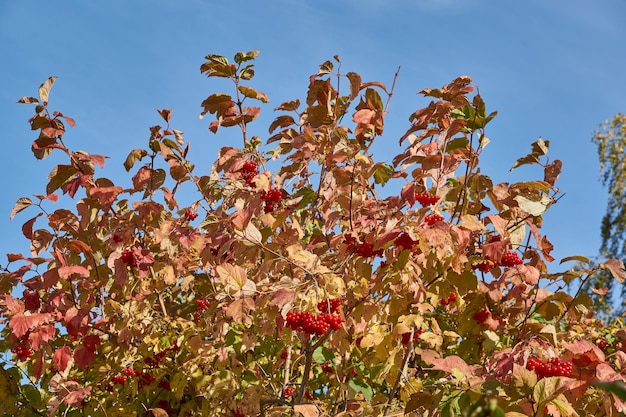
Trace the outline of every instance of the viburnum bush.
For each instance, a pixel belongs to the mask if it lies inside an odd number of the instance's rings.
[[[544,212],[559,199],[555,185],[562,162],[547,160],[549,142],[540,139],[512,167],[534,163],[543,169],[541,180],[494,184],[478,161],[488,142],[484,128],[493,117],[468,77],[459,77],[441,88],[421,90],[429,105],[412,113],[392,163],[376,161],[370,147],[384,131],[384,121],[393,91],[380,82],[364,82],[356,72],[342,72],[339,58],[324,63],[309,79],[305,98],[282,102],[268,130],[257,130],[253,123],[269,98],[249,85],[257,52],[237,53],[233,60],[209,54],[200,69],[208,77],[228,80],[232,93],[213,93],[202,102],[202,114],[212,118],[208,128],[215,134],[233,126],[241,131],[241,145],[222,147],[213,166],[195,166],[188,158],[190,145],[172,125],[172,110],[158,110],[164,125],[151,127],[146,149],[132,149],[123,165],[132,176],[128,184],[118,184],[98,174],[106,158],[69,147],[65,128],[75,126],[71,117],[49,109],[48,97],[54,76],[41,85],[38,98],[24,97],[18,101],[36,106],[29,125],[40,133],[31,146],[37,160],[54,152],[65,156],[65,162],[52,168],[44,194],[20,198],[11,214],[31,213],[21,230],[30,243],[30,254],[9,253],[0,278],[3,364],[0,379],[0,410],[3,416],[263,416],[302,415],[535,416],[615,415],[626,407],[619,382],[626,378],[626,327],[621,319],[607,324],[594,317],[589,296],[580,290],[596,270],[584,256],[569,257],[572,268],[551,267],[553,246],[541,231]],[[620,283],[626,278],[621,261],[608,260],[597,268],[609,270]],[[57,208],[59,192],[75,200],[75,207]],[[195,197],[187,207],[176,199],[182,189]]]

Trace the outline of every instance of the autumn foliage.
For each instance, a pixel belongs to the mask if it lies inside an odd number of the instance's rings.
[[[106,157],[72,149],[66,142],[67,128],[75,125],[70,117],[49,109],[48,97],[54,76],[41,85],[38,98],[24,97],[19,101],[36,106],[30,125],[38,134],[31,147],[37,160],[54,153],[64,154],[67,162],[53,167],[44,193],[19,199],[10,217],[29,215],[21,230],[31,246],[30,254],[8,254],[0,279],[4,363],[0,378],[0,410],[4,416],[261,416],[304,415],[535,416],[615,415],[626,408],[619,383],[626,377],[626,329],[621,319],[609,324],[594,318],[590,296],[578,290],[596,271],[584,257],[575,256],[554,263],[552,243],[541,233],[542,215],[559,198],[555,186],[562,163],[547,160],[549,142],[540,139],[512,166],[536,165],[542,178],[526,182],[493,184],[478,162],[488,143],[485,128],[493,117],[469,77],[459,77],[444,87],[420,91],[430,103],[411,114],[392,162],[376,161],[370,146],[381,135],[393,89],[378,82],[364,82],[356,72],[342,73],[339,58],[326,62],[310,77],[305,97],[281,103],[268,130],[258,129],[254,123],[269,97],[250,86],[257,52],[237,53],[233,60],[209,54],[200,69],[206,76],[226,80],[232,93],[213,93],[202,102],[202,116],[210,116],[209,130],[218,137],[224,128],[240,129],[241,145],[222,147],[213,166],[196,166],[187,158],[190,148],[181,131],[172,127],[172,110],[159,110],[163,125],[150,127],[147,148],[131,150],[124,164],[132,179],[121,185],[99,175]],[[621,283],[626,277],[620,261],[611,260],[599,265]],[[193,204],[182,206],[177,197],[183,188],[194,195]],[[60,192],[75,200],[74,207],[57,207]]]

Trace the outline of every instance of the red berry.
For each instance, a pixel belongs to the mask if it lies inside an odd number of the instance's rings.
[[[231,410],[233,417],[245,417],[245,414],[242,412],[238,410]]]
[[[305,398],[308,400],[312,401],[314,398],[310,391],[306,391],[305,394]]]
[[[448,299],[441,299],[440,302],[441,305],[446,306],[450,303],[449,302]]]
[[[414,240],[406,233],[401,233],[395,240],[395,245],[404,249],[408,250],[412,250],[414,246],[418,244],[419,242]]]
[[[482,309],[482,310],[475,312],[472,317],[478,324],[482,324],[486,322],[490,315],[490,311],[486,309]]]
[[[457,296],[455,292],[451,292],[448,298],[448,302],[451,303],[455,302],[457,298]]]
[[[410,340],[411,335],[410,331],[406,333],[402,334],[401,343],[404,345],[408,345]],[[413,337],[412,342],[416,344],[419,340],[420,335],[423,333],[422,329],[416,329],[413,333]]]
[[[295,389],[292,387],[288,387],[283,390],[284,397],[285,396],[293,396],[295,393]]]
[[[440,198],[438,196],[432,195],[428,193],[424,193],[420,194],[416,193],[415,196],[415,200],[419,202],[422,206],[425,206],[435,204],[439,201]]]
[[[288,356],[288,352],[286,351],[282,351],[280,357],[282,360],[286,360]]]
[[[514,267],[514,266],[522,264],[523,262],[519,257],[517,253],[512,251],[508,251],[503,255],[500,263],[502,266],[509,267]]]
[[[123,375],[113,376],[112,380],[115,384],[122,385],[124,385],[126,382],[126,376]]]
[[[604,349],[608,344],[608,341],[605,339],[601,339],[596,343],[597,345],[600,349]]]
[[[112,238],[115,243],[119,243],[123,242],[123,239],[119,234],[115,233]]]
[[[133,252],[132,250],[127,249],[121,252],[121,260],[130,267],[132,268],[136,266],[136,263]]]
[[[198,214],[188,209],[187,209],[184,214],[186,220],[191,221],[195,220],[198,216]]]
[[[440,215],[436,213],[432,214],[431,214],[425,217],[425,222],[430,226],[431,226],[439,222],[444,220],[443,216]]]
[[[324,372],[329,373],[333,373],[334,371],[332,366],[329,362],[325,362],[327,363],[322,364],[321,368]]]

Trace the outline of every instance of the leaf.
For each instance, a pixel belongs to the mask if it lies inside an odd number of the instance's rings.
[[[166,410],[156,407],[158,408],[152,408],[148,410],[152,413],[154,417],[168,417],[169,415]]]
[[[239,86],[238,89],[245,97],[256,99],[262,101],[263,103],[267,103],[270,101],[265,93],[259,92],[254,89],[250,87],[244,86]]]
[[[626,401],[626,385],[621,381],[617,381],[613,382],[595,382],[594,385],[601,389],[605,391],[616,395],[621,401]]]
[[[24,96],[17,101],[17,103],[24,104],[40,104],[39,100],[37,98]]]
[[[302,414],[305,417],[318,417],[319,415],[319,411],[316,405],[314,404],[298,404],[293,406],[294,412]]]
[[[626,271],[623,262],[616,259],[609,259],[602,264],[605,268],[609,270],[614,278],[621,284],[626,280]]]
[[[168,123],[169,125],[172,112],[172,109],[157,109],[157,111],[166,122],[167,123]]]
[[[379,162],[374,167],[374,172],[373,174],[375,183],[384,186],[392,177],[394,170],[391,165],[385,163]]]
[[[588,264],[590,261],[590,259],[584,256],[571,256],[561,259],[560,264],[562,264],[569,261],[575,261]]]
[[[538,381],[533,390],[533,395],[532,397],[535,402],[541,404],[552,399],[555,395],[557,391],[559,383],[559,378],[555,377],[548,377],[542,379]]]
[[[367,401],[371,401],[373,394],[373,389],[365,382],[358,379],[353,378],[348,383],[349,387],[353,389],[357,393],[361,392]]]
[[[73,275],[77,275],[80,277],[85,278],[89,277],[90,273],[88,268],[81,266],[76,265],[74,266],[62,266],[58,268],[59,277],[65,279],[70,279]]]
[[[541,216],[550,206],[553,202],[552,198],[546,195],[542,195],[540,201],[534,201],[527,198],[521,195],[514,196],[514,200],[518,202],[519,207],[527,213],[533,216]]]
[[[474,371],[472,367],[466,363],[463,359],[456,355],[452,355],[445,358],[439,359],[430,359],[429,361],[434,365],[433,368],[434,369],[443,371],[447,373],[452,373],[456,371],[460,371],[463,374],[468,376],[474,373]]]
[[[10,221],[11,219],[12,221],[16,214],[22,211],[33,204],[31,199],[27,197],[23,197],[18,199],[13,208],[10,214]]]
[[[361,77],[358,73],[352,72],[348,72],[345,76],[349,79],[350,85],[350,100],[352,100],[357,97],[360,91],[362,78]]]
[[[49,92],[55,81],[58,77],[54,76],[50,76],[45,82],[40,85],[38,92],[39,98],[44,105],[47,105],[48,101]]]
[[[272,295],[272,299],[269,304],[271,306],[277,306],[279,309],[291,302],[295,297],[296,291],[292,289],[282,288],[274,291]]]
[[[284,102],[274,109],[274,110],[293,111],[297,110],[300,105],[300,100],[296,99],[297,100],[293,100]]]
[[[142,149],[134,149],[134,150],[130,152],[126,159],[124,163],[124,166],[127,172],[129,172],[137,161],[140,161],[143,157],[147,156],[148,152],[146,150]]]
[[[67,346],[63,346],[55,351],[53,355],[53,362],[55,366],[60,372],[64,372],[72,357],[70,348]]]

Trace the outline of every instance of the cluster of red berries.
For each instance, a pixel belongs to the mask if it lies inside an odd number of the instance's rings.
[[[420,242],[417,241],[412,239],[408,234],[403,232],[395,239],[395,245],[404,249],[411,251],[415,245],[416,245]]]
[[[517,253],[517,252],[512,251],[508,251],[502,256],[500,264],[505,267],[513,267],[522,264],[523,262],[519,257]]]
[[[383,249],[374,250],[374,246],[372,243],[366,242],[361,243],[357,244],[354,237],[351,235],[346,235],[344,238],[344,242],[349,246],[350,250],[355,251],[358,255],[363,257],[382,256],[383,252]]]
[[[144,358],[144,362],[150,367],[157,367],[162,362],[164,358],[171,354],[171,355],[175,355],[180,349],[175,340],[174,346],[173,346],[158,353],[152,357],[148,357]]]
[[[308,334],[312,334],[320,336],[325,334],[330,330],[339,330],[344,320],[340,315],[336,314],[323,313],[316,315],[314,315],[309,312],[293,312],[291,311],[287,313],[287,321],[286,326],[296,331],[300,331]]]
[[[572,363],[562,361],[558,358],[552,358],[545,362],[542,361],[538,358],[533,356],[529,358],[526,365],[526,369],[533,371],[534,370],[540,380],[545,377],[558,376],[562,376],[569,377],[573,371],[573,367]]]
[[[30,331],[27,332],[19,338],[16,346],[11,349],[17,356],[19,360],[25,360],[31,357],[34,353],[33,349],[31,348],[29,339]]]
[[[202,313],[210,307],[211,303],[205,299],[196,299],[195,301],[196,307],[194,311],[194,316],[196,323],[200,323]]]
[[[482,324],[486,322],[490,315],[490,314],[489,310],[485,309],[480,309],[482,310],[475,312],[472,316],[473,318],[478,324]]]
[[[404,345],[408,345],[411,340],[411,334],[412,333],[408,332],[407,333],[403,333],[401,339],[401,343]],[[416,329],[415,331],[414,329],[412,341],[413,343],[417,343],[419,340],[420,335],[423,333],[423,329]]]
[[[324,300],[319,302],[317,305],[317,309],[321,312],[326,312],[334,314],[338,312],[341,305],[342,301],[339,297],[334,299]]]
[[[259,173],[258,168],[258,164],[253,161],[245,161],[240,170],[242,177],[248,186],[254,188],[257,186],[253,182],[254,177]]]
[[[415,193],[415,200],[419,202],[422,206],[426,206],[435,204],[439,201],[440,197],[426,193]]]
[[[332,366],[329,362],[325,362],[321,367],[322,371],[323,371],[330,374],[335,372]]]
[[[125,249],[127,250],[122,251],[120,259],[127,265],[132,268],[136,267],[136,261],[132,250],[129,249]]]
[[[292,387],[288,387],[283,390],[283,395],[286,396],[286,397],[295,395],[295,389]]]
[[[448,297],[449,298],[440,300],[440,304],[444,306],[446,306],[456,301],[457,297],[456,293],[452,292],[451,292]]]
[[[195,220],[198,216],[198,214],[194,212],[189,209],[186,209],[184,215],[187,221],[191,221]]]
[[[437,213],[433,213],[425,217],[425,222],[430,226],[431,226],[439,222],[444,220],[444,217]]]
[[[274,206],[282,200],[282,192],[277,189],[270,189],[263,192],[260,198],[265,201],[265,205],[264,209],[266,213],[274,211]]]
[[[608,341],[605,339],[600,339],[596,344],[600,349],[604,349],[608,344]]]

